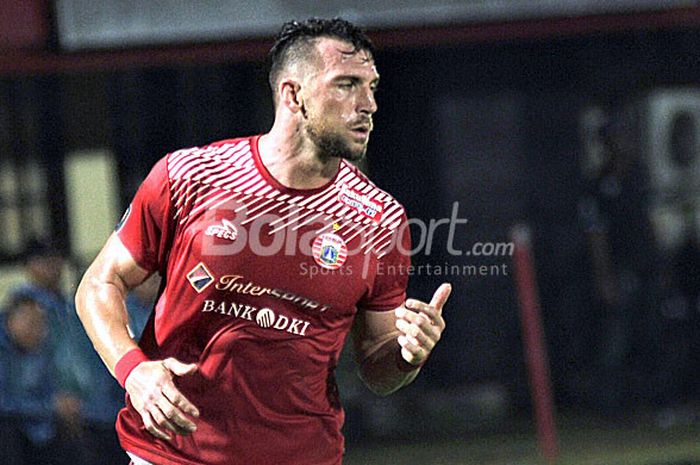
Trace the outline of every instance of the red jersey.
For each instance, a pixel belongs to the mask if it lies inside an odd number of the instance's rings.
[[[163,288],[139,345],[152,360],[173,357],[185,363],[198,363],[197,374],[176,379],[177,387],[200,409],[197,431],[188,436],[175,435],[172,442],[159,440],[147,432],[129,399],[117,418],[117,429],[123,448],[157,465],[336,465],[341,463],[344,445],[341,429],[344,420],[333,372],[357,311],[390,311],[404,302],[410,241],[404,209],[396,200],[370,182],[357,168],[343,160],[335,178],[322,188],[303,190],[288,189],[276,181],[262,164],[257,150],[258,136],[219,142],[205,147],[177,151],[160,160],[143,183],[117,232],[139,266],[164,276]]]

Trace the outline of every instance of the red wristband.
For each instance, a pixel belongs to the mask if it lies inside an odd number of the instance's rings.
[[[126,380],[135,367],[145,361],[149,361],[148,357],[144,354],[140,348],[134,348],[122,356],[115,366],[114,370],[116,379],[122,387],[125,387]]]

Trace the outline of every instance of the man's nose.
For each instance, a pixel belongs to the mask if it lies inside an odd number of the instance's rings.
[[[358,112],[367,114],[371,115],[377,111],[377,106],[373,91],[370,88],[362,92],[358,100],[358,109],[357,107]]]

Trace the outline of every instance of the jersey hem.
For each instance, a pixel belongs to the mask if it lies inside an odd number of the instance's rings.
[[[170,454],[166,454],[159,451],[154,451],[145,449],[140,445],[128,439],[121,437],[120,442],[125,451],[133,454],[144,460],[151,462],[154,465],[206,465],[205,463],[199,462],[195,462],[185,459],[171,456]]]

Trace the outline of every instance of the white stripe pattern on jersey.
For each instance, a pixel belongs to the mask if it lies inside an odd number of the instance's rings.
[[[287,228],[295,230],[314,222],[324,223],[315,233],[334,232],[348,242],[361,234],[363,239],[361,250],[365,253],[374,252],[379,256],[385,253],[384,249],[390,244],[404,214],[404,208],[387,193],[377,187],[353,166],[343,160],[335,181],[320,192],[308,196],[283,193],[267,182],[256,167],[249,139],[240,139],[200,148],[183,149],[169,155],[167,160],[171,197],[176,221],[181,225],[207,210],[214,209],[234,200],[241,205],[234,212],[245,212],[244,225],[276,210],[278,217],[270,223],[270,235]],[[367,199],[381,204],[383,208],[379,222],[365,215],[359,213],[358,209],[340,201],[343,186],[361,194]]]

